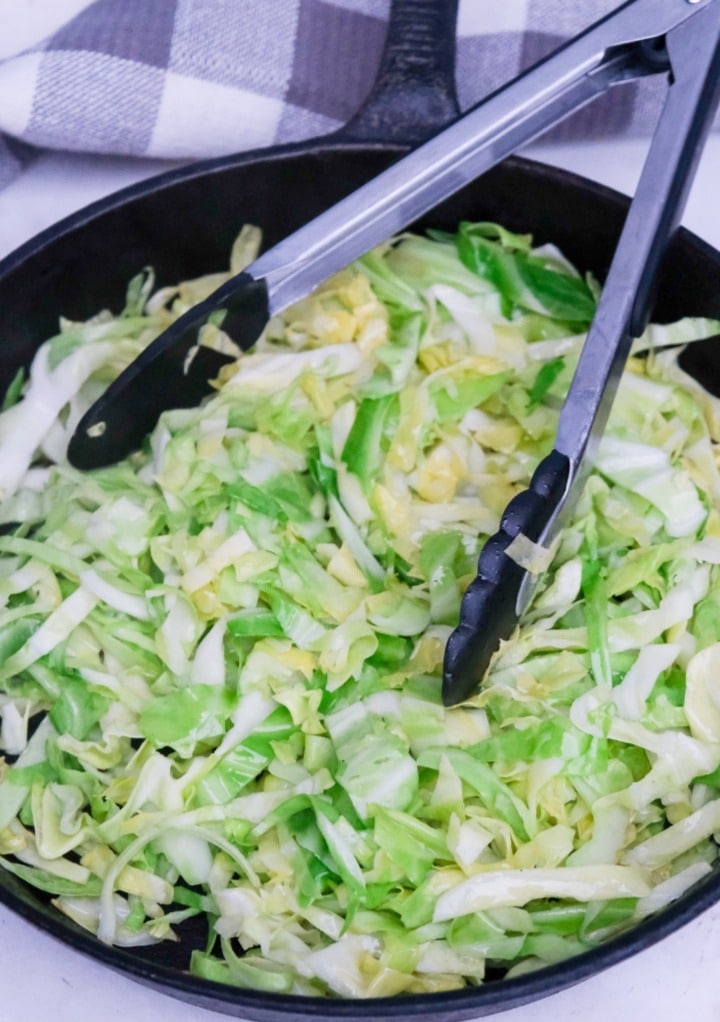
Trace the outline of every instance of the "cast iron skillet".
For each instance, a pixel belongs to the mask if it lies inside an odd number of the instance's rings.
[[[0,394],[20,367],[28,364],[40,342],[55,333],[59,315],[82,319],[102,308],[122,309],[127,281],[145,265],[154,265],[160,286],[226,267],[232,241],[243,223],[261,224],[269,246],[381,170],[413,144],[439,128],[457,114],[454,81],[454,25],[458,0],[394,0],[387,43],[376,85],[361,112],[333,137],[205,162],[164,175],[109,197],[44,232],[0,264]],[[558,991],[644,949],[686,923],[720,899],[720,867],[672,905],[616,939],[562,963],[508,980],[489,978],[484,986],[459,992],[354,1001],[273,995],[223,986],[185,973],[192,946],[204,946],[204,933],[190,926],[180,932],[181,943],[131,951],[107,947],[51,908],[47,898],[0,869],[0,900],[27,920],[81,952],[156,989],[203,1007],[265,1022],[294,1020],[394,1018],[443,1022],[481,1016],[520,1005]],[[424,222],[449,229],[461,219],[498,221],[512,230],[531,231],[537,242],[554,241],[577,266],[604,278],[627,207],[627,198],[571,174],[517,158],[507,161],[438,207]],[[669,321],[691,314],[720,318],[720,254],[683,230],[669,252],[660,281],[654,319]],[[710,343],[693,347],[683,363],[708,389],[720,392],[720,366]]]

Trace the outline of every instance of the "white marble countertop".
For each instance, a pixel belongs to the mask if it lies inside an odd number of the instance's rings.
[[[715,971],[720,953],[720,905],[659,944],[572,989],[532,1005],[495,1016],[506,1022],[581,1022],[661,1022],[682,1017],[701,1022],[720,1019],[720,982]],[[54,941],[0,905],[0,1019],[4,1022],[110,1022],[131,1019],[135,1022],[207,1022],[220,1016],[189,1006],[149,990]],[[30,170],[0,194],[0,257],[40,230],[91,201],[163,168],[159,165],[113,158],[99,159],[67,154],[43,155]],[[627,192],[633,191],[646,149],[645,142],[606,142],[583,145],[534,147],[530,154],[546,162],[572,169]],[[82,9],[90,0],[0,0],[0,19],[3,23],[0,57],[40,37],[53,21],[62,22],[63,12]],[[705,152],[684,222],[708,241],[720,248],[720,200],[716,194],[720,175],[720,137],[714,137]],[[36,22],[12,22],[6,17],[12,7],[37,13]]]

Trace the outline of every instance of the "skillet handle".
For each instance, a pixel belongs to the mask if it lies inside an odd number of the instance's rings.
[[[460,115],[455,85],[455,36],[458,0],[392,0],[386,40],[378,74],[370,93],[360,109],[336,136],[345,141],[418,144],[437,132]]]

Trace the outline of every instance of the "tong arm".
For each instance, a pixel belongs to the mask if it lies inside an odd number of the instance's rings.
[[[488,540],[480,554],[477,576],[462,599],[460,623],[448,640],[444,660],[443,698],[448,706],[468,697],[477,688],[502,640],[509,637],[530,600],[540,576],[523,568],[504,551],[519,531],[534,543],[547,547],[569,516],[590,470],[634,338],[644,332],[660,260],[681,215],[702,148],[720,102],[720,2],[707,4],[693,17],[673,28],[653,51],[653,59],[669,71],[668,93],[602,294],[559,419],[555,448],[538,466],[528,490],[513,499],[502,519],[499,532]]]
[[[697,8],[714,0],[696,0],[695,8],[689,0],[632,0],[486,99],[440,133],[374,179],[274,247],[248,268],[252,277],[266,281],[271,314],[281,311],[366,251],[401,230],[449,196],[556,123],[614,85],[658,72],[651,45],[691,16]]]
[[[369,183],[278,244],[198,306],[191,309],[147,347],[137,361],[123,372],[85,414],[75,430],[68,454],[74,466],[87,469],[115,462],[137,447],[165,409],[197,403],[212,390],[211,382],[225,358],[208,351],[188,362],[200,329],[219,308],[227,311],[226,329],[243,350],[253,346],[269,317],[292,304],[357,257],[394,234],[574,110],[618,83],[658,72],[653,43],[713,0],[630,0],[624,6],[486,100]],[[243,320],[235,311],[250,310]]]

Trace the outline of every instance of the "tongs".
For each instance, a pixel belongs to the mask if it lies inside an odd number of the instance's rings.
[[[506,550],[519,535],[534,548],[547,549],[572,509],[590,469],[632,342],[646,327],[659,262],[680,217],[702,148],[720,100],[720,0],[632,0],[491,96],[380,175],[260,256],[255,262],[177,320],[118,377],[82,418],[69,445],[68,458],[77,468],[90,469],[115,462],[137,448],[165,409],[192,406],[212,391],[211,380],[231,357],[197,343],[200,328],[223,311],[223,329],[244,349],[251,347],[268,321],[360,255],[403,228],[564,117],[615,85],[659,74],[667,77],[667,95],[613,260],[561,414],[553,451],[539,463],[528,489],[510,501],[497,532],[483,545],[477,575],[462,598],[460,622],[447,641],[444,663],[443,700],[448,706],[468,698],[478,688],[501,641],[509,637],[529,602],[540,575]]]

